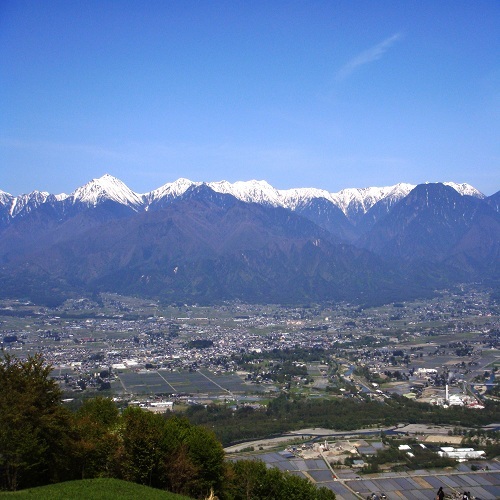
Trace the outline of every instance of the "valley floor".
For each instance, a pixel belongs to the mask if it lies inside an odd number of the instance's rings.
[[[332,468],[331,463],[349,454],[350,449],[377,447],[377,443],[365,441],[375,436],[373,430],[359,430],[347,433],[340,433],[325,429],[304,429],[275,438],[243,443],[225,449],[230,460],[247,459],[255,458],[264,461],[268,467],[274,467],[308,479],[335,492],[337,498],[346,500],[367,499],[373,494],[389,500],[410,500],[435,498],[436,492],[441,485],[448,497],[461,499],[464,491],[469,491],[473,499],[494,500],[500,498],[500,462],[496,460],[483,461],[479,460],[460,463],[455,468],[435,469],[427,469],[399,472],[381,472],[374,474],[362,474],[359,467]],[[402,427],[384,428],[384,432],[404,435],[408,432],[419,437],[419,441],[439,443],[445,436],[449,442],[454,436],[447,435],[449,429],[445,427],[415,425]]]

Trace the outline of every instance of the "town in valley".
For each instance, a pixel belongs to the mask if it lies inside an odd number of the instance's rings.
[[[2,300],[0,311],[2,351],[21,358],[38,353],[53,367],[52,375],[63,389],[67,405],[74,405],[88,397],[103,396],[113,398],[119,406],[136,405],[155,412],[185,412],[192,406],[218,405],[236,411],[244,407],[263,412],[267,404],[284,394],[315,399],[341,399],[385,402],[395,395],[451,409],[465,406],[480,413],[488,400],[499,401],[498,377],[500,332],[500,309],[487,288],[458,286],[426,299],[368,307],[345,303],[290,305],[259,305],[233,301],[211,306],[177,303],[171,304],[108,293],[84,298],[69,299],[54,309],[19,300]],[[458,492],[461,474],[484,473],[483,482],[492,476],[490,495],[499,489],[498,472],[490,473],[497,463],[486,460],[481,447],[464,447],[463,438],[470,430],[449,426],[414,426],[404,421],[396,425],[341,433],[333,429],[305,429],[274,438],[226,448],[230,459],[257,457],[272,465],[301,474],[333,489],[342,498],[363,498],[377,489],[377,495],[389,488],[376,473],[368,486],[359,471],[367,464],[366,457],[378,453],[389,435],[418,440],[402,450],[414,456],[416,445],[469,464],[455,470]],[[385,483],[399,479],[416,482],[413,472],[394,470]],[[434,472],[418,478],[432,491]],[[412,489],[393,483],[393,491]],[[497,426],[491,426],[492,436],[498,434]]]

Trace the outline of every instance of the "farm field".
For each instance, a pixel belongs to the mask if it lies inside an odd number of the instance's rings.
[[[134,394],[201,394],[218,395],[249,392],[263,392],[260,386],[246,384],[237,374],[229,374],[217,375],[207,370],[193,371],[173,371],[160,369],[156,371],[123,372],[118,374],[122,392]],[[114,387],[119,390],[120,386],[116,383]]]

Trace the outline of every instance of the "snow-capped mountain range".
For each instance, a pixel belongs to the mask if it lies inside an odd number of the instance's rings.
[[[315,199],[324,199],[339,208],[349,220],[354,221],[359,216],[365,214],[376,204],[382,200],[389,206],[408,195],[416,185],[402,183],[386,187],[348,188],[335,193],[315,188],[297,188],[279,191],[264,180],[239,181],[232,183],[225,181],[203,183],[181,178],[145,194],[135,193],[120,180],[106,173],[100,178],[92,180],[69,195],[65,194],[54,195],[46,192],[35,191],[15,197],[0,190],[0,206],[7,210],[9,219],[27,213],[45,203],[63,202],[67,206],[75,205],[96,206],[106,201],[112,201],[130,208],[135,211],[148,210],[151,206],[160,205],[182,196],[189,188],[205,184],[216,192],[231,195],[244,202],[284,208],[294,211],[308,204]],[[486,197],[471,185],[464,183],[444,182],[462,195],[467,195],[482,199]]]
[[[195,182],[182,178],[145,194],[135,193],[117,178],[106,175],[91,181],[68,195],[36,191],[16,197],[0,191],[0,297],[29,297],[51,303],[72,294],[108,291],[180,301],[209,302],[234,299],[253,301],[296,303],[327,300],[390,301],[429,294],[452,283],[483,282],[493,287],[500,285],[500,193],[487,197],[468,184],[434,183],[416,185],[401,183],[393,186],[345,189],[337,193],[311,188],[278,190],[265,181]]]

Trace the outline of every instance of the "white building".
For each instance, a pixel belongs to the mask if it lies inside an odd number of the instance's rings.
[[[437,452],[440,456],[454,459],[460,462],[466,461],[468,460],[485,458],[485,451],[479,450],[475,450],[472,448],[461,448],[445,447],[441,447],[441,451]]]

